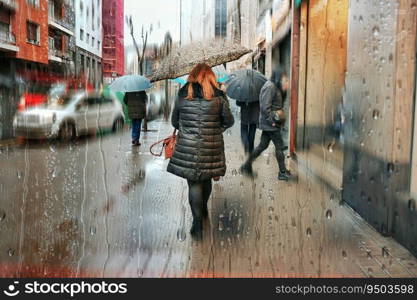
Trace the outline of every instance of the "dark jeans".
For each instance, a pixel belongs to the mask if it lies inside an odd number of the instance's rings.
[[[203,181],[195,181],[187,180],[189,189],[189,201],[192,213],[194,219],[199,219],[200,221],[203,217],[203,210],[207,204],[211,194],[212,188],[212,184],[211,179]]]
[[[257,125],[256,127],[256,124],[245,124],[241,123],[241,140],[244,147],[245,153],[252,153],[254,149],[254,143]]]
[[[267,149],[269,145],[271,140],[274,144],[275,148],[276,157],[279,167],[280,172],[286,172],[285,160],[285,156],[282,150],[284,146],[280,130],[275,131],[262,131],[261,139],[259,145],[255,149],[249,156],[245,163],[251,166],[254,160],[259,157],[262,152]]]
[[[132,119],[132,140],[135,141],[139,141],[141,128],[142,119]]]

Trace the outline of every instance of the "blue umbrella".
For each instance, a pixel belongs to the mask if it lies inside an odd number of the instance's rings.
[[[143,76],[139,75],[126,75],[116,79],[114,82],[109,85],[109,87],[112,91],[117,92],[132,92],[143,91],[151,87],[151,84],[149,79]]]

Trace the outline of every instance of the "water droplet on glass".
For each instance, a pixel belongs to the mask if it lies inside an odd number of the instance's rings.
[[[7,254],[8,252],[8,254],[10,257],[14,255],[15,254],[15,250],[14,250],[10,248],[9,247]]]
[[[51,152],[56,152],[56,146],[55,145],[51,145],[50,148]]]
[[[342,257],[345,259],[347,259],[347,255],[346,251],[343,250],[342,253]]]
[[[394,172],[395,168],[394,164],[392,163],[388,163],[387,168],[388,173],[392,174]]]
[[[91,228],[90,226],[90,233],[91,235],[95,235],[96,233],[96,227],[92,226]]]
[[[329,208],[326,212],[326,218],[328,219],[332,218],[332,212]]]
[[[389,255],[389,251],[387,247],[385,246],[381,248],[382,252],[382,256],[384,257],[388,257]]]
[[[6,213],[2,210],[0,210],[0,222],[1,222],[5,219],[6,215]]]
[[[17,175],[18,179],[21,179],[22,177],[22,172],[21,171],[17,171]]]
[[[268,209],[269,214],[270,213],[273,213],[274,211],[274,207],[270,206]]]
[[[374,28],[373,26],[372,32],[375,37],[379,36],[380,30],[379,32],[379,28],[380,27],[376,26]]]
[[[310,227],[308,227],[306,231],[307,236],[311,236],[312,235],[312,231]]]
[[[410,211],[415,211],[416,209],[416,201],[414,199],[410,199],[408,202],[408,207]]]
[[[238,174],[238,173],[236,169],[233,169],[232,171],[232,175],[235,176]]]
[[[181,242],[183,242],[186,238],[186,234],[184,230],[184,228],[179,228],[177,232],[177,239]]]
[[[378,109],[374,109],[372,113],[373,119],[374,119],[376,120],[380,118],[380,111]]]

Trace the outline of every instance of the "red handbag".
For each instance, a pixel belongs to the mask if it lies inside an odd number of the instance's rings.
[[[165,152],[165,159],[171,158],[173,155],[175,148],[177,135],[176,132],[177,130],[175,129],[172,135],[162,140],[158,141],[150,146],[150,153],[155,156],[159,156],[158,157],[162,156],[162,153]],[[153,148],[159,144],[162,143],[162,147],[160,152],[158,153],[154,153]]]

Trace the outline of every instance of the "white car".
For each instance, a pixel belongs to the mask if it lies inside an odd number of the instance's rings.
[[[114,131],[120,130],[123,126],[125,121],[122,104],[113,96],[104,96],[99,93],[93,93],[79,92],[77,93],[59,96],[49,100],[47,104],[16,113],[13,124],[16,136],[21,136],[34,139],[43,138],[59,138],[65,140],[70,140],[78,136],[94,132],[98,129],[111,129]]]

